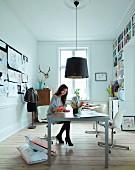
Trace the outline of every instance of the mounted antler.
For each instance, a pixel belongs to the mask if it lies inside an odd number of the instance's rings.
[[[41,72],[40,66],[39,64],[39,71],[44,74],[45,78],[47,79],[49,77],[50,67],[49,68],[48,72],[46,73],[42,71]]]

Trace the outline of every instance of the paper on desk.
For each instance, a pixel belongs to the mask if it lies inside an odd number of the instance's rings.
[[[100,113],[95,111],[91,111],[87,110],[89,111],[81,111],[81,113],[79,114],[77,114],[77,116],[81,117],[85,117],[83,118],[88,117],[108,117],[108,115],[103,113]]]

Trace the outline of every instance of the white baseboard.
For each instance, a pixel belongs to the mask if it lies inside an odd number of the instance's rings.
[[[5,128],[1,130],[0,131],[0,142],[6,139],[14,134],[28,126],[29,124],[28,120],[24,121],[22,123],[22,121],[18,123],[17,123],[14,125],[8,126]]]

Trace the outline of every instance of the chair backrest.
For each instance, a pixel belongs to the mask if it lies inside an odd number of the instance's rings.
[[[43,122],[42,118],[43,119],[47,119],[47,111],[49,107],[49,105],[45,105],[43,106],[39,106],[37,107],[38,113],[38,118],[39,122]]]
[[[107,105],[105,104],[100,104],[100,106],[94,109],[96,112],[102,113],[106,113],[107,107]]]
[[[123,111],[119,112],[117,112],[113,120],[112,128],[113,126],[113,128],[117,128],[121,129],[122,119],[123,121],[123,115],[125,111],[124,109]]]

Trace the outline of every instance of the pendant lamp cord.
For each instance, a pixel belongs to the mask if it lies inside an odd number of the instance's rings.
[[[76,52],[77,50],[77,5],[76,7]]]
[[[76,6],[76,52],[77,50],[77,7],[79,4],[79,2],[78,1],[74,1],[74,5]]]

